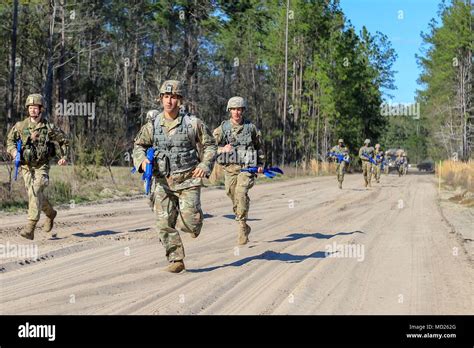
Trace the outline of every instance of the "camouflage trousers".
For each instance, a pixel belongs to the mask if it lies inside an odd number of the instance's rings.
[[[346,163],[347,162],[343,161],[339,163],[338,163],[336,167],[337,178],[338,182],[342,183],[344,179],[344,178]]]
[[[403,164],[402,165],[398,165],[398,168],[399,176],[401,176],[405,174],[405,168]]]
[[[40,218],[40,212],[43,211],[47,216],[51,216],[54,210],[52,206],[45,195],[44,191],[49,183],[49,164],[45,164],[36,168],[22,165],[21,170],[25,184],[28,196],[28,220],[38,221]]]
[[[372,170],[373,176],[376,180],[378,182],[380,181],[381,173],[381,164],[377,164],[372,166]]]
[[[253,187],[255,183],[255,175],[250,173],[244,172],[240,172],[235,173],[229,172],[225,172],[225,190],[227,195],[231,200],[233,205],[233,209],[235,216],[235,221],[247,221],[249,208],[250,204],[250,199],[248,195],[249,189]]]
[[[372,176],[371,172],[372,164],[368,161],[364,161],[363,159],[362,163],[362,167],[363,175],[365,182],[366,185],[371,183],[371,176]]]
[[[165,249],[166,255],[169,262],[183,260],[185,256],[184,247],[179,233],[176,227],[177,222],[182,232],[193,233],[197,236],[200,234],[203,222],[203,214],[201,208],[200,198],[201,186],[196,186],[174,191],[163,185],[157,184],[154,191],[153,206],[156,216],[156,222],[160,240]]]

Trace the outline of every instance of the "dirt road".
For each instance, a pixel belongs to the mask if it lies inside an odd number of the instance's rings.
[[[459,239],[440,213],[434,177],[430,175],[382,176],[382,182],[367,190],[363,188],[361,174],[347,175],[343,190],[338,189],[334,177],[281,181],[257,186],[251,190],[251,243],[244,247],[236,248],[236,228],[229,200],[222,189],[208,189],[203,192],[203,209],[206,215],[202,234],[195,240],[184,234],[187,271],[177,275],[163,272],[166,262],[154,228],[154,217],[145,199],[77,207],[59,212],[56,228],[58,238],[49,240],[45,233],[38,233],[39,240],[30,243],[17,235],[19,227],[24,224],[25,215],[1,217],[0,243],[38,246],[39,260],[19,263],[14,257],[0,259],[0,314],[472,314],[474,310],[472,255],[466,253]]]

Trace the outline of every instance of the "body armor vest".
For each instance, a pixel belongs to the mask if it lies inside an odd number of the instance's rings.
[[[171,134],[167,134],[165,127],[161,125],[162,115],[155,117],[154,124],[154,135],[153,146],[155,150],[159,173],[166,176],[187,171],[193,168],[200,162],[195,140],[195,133],[191,121],[190,115],[186,115],[182,116],[181,124],[170,132]]]
[[[371,147],[363,147],[362,150],[362,154],[364,154],[370,157],[372,157],[374,153],[374,149]],[[364,158],[362,159],[367,161],[367,159]]]
[[[232,145],[233,149],[231,152],[224,152],[220,153],[217,159],[218,163],[224,164],[238,164],[251,167],[253,166],[257,166],[257,152],[255,149],[252,139],[252,124],[248,121],[244,120],[243,129],[238,134],[234,135],[232,131],[232,125],[230,120],[227,120],[222,123],[223,141],[227,144]]]
[[[48,163],[50,159],[56,155],[55,147],[54,143],[50,141],[49,136],[49,132],[52,126],[45,121],[45,126],[40,128],[34,131],[39,133],[39,137],[38,140],[34,141],[30,138],[32,133],[27,125],[21,130],[23,142],[22,155],[23,163],[25,164],[34,166],[43,164]],[[30,137],[26,142],[25,140],[30,136]]]

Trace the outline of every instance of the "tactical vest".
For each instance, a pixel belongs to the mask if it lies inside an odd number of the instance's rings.
[[[177,128],[173,129],[173,134],[167,134],[165,127],[160,125],[163,115],[161,114],[154,119],[154,127],[153,146],[155,150],[159,174],[166,176],[187,171],[195,167],[200,162],[198,152],[196,147],[195,134],[191,121],[191,115],[187,114],[182,117],[181,124]]]
[[[43,121],[46,125],[35,131],[39,133],[39,137],[37,141],[33,141],[31,138],[31,133],[26,120],[24,125],[24,127],[18,130],[21,134],[21,138],[23,143],[22,148],[22,163],[33,166],[41,165],[50,162],[48,161],[56,155],[55,147],[54,143],[50,141],[49,134],[53,129],[51,124],[47,121]]]
[[[374,152],[374,148],[370,147],[363,147],[362,150],[362,155],[364,155],[364,154],[370,157],[372,157]],[[362,156],[362,161],[369,161],[369,160],[363,157]]]
[[[238,164],[246,166],[257,166],[257,152],[255,149],[252,139],[252,125],[248,120],[244,120],[242,132],[241,130],[235,137],[232,131],[232,125],[230,120],[226,120],[221,125],[223,133],[223,141],[227,144],[232,145],[233,149],[231,152],[224,152],[220,153],[217,159],[218,163],[223,164]]]
[[[384,153],[382,150],[376,151],[378,150],[374,150],[374,156],[377,163],[381,163],[383,159]]]
[[[344,154],[344,155],[348,153],[347,147],[341,147],[337,145],[332,148],[332,152],[334,152],[340,154]]]

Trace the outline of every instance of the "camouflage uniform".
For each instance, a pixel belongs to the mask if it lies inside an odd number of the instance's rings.
[[[263,167],[265,161],[260,130],[247,119],[243,118],[241,124],[236,124],[230,120],[223,121],[220,126],[215,129],[213,134],[218,146],[218,155],[217,162],[223,166],[225,173],[225,188],[227,196],[231,199],[236,220],[239,225],[239,233],[238,244],[246,244],[251,230],[247,223],[250,201],[248,191],[255,185],[256,174],[245,172],[241,172],[241,169],[247,167]],[[233,152],[224,152],[223,147],[228,144],[232,144]],[[228,110],[232,105],[232,99],[237,98],[242,99],[242,105],[246,105],[241,97],[234,97],[229,100]]]
[[[371,184],[371,171],[372,165],[370,162],[364,155],[371,157],[373,157],[374,149],[373,147],[369,147],[370,140],[366,139],[364,143],[364,146],[360,148],[359,152],[359,156],[362,161],[362,169],[365,183],[365,187],[369,186],[370,188]]]
[[[339,188],[342,188],[342,183],[344,179],[345,169],[347,164],[346,161],[342,161],[337,163],[336,167],[337,179],[339,183]],[[349,151],[347,147],[343,145],[343,141],[340,141],[343,139],[339,139],[338,144],[331,149],[331,152],[345,156],[349,154]]]
[[[399,174],[399,176],[405,175],[407,174],[408,164],[407,158],[405,153],[403,152],[397,152],[397,156],[396,163]]]
[[[29,117],[21,121],[16,123],[10,131],[7,137],[7,150],[12,156],[15,153],[17,141],[21,139],[22,143],[21,162],[21,170],[27,191],[28,195],[28,218],[29,222],[31,239],[34,239],[34,229],[40,217],[40,212],[43,211],[49,220],[50,228],[46,228],[47,233],[52,227],[52,221],[56,215],[56,212],[45,195],[44,191],[49,183],[50,160],[55,156],[57,151],[60,158],[66,159],[69,151],[69,142],[62,130],[55,126],[47,120],[42,118],[38,123],[33,123]],[[37,133],[38,137],[32,137],[33,133]],[[54,146],[56,142],[58,146]]]
[[[379,183],[380,182],[381,172],[382,163],[384,159],[384,153],[377,144],[375,149],[374,152],[374,158],[377,164],[373,166],[373,175],[375,178],[377,183]]]
[[[163,245],[169,262],[183,261],[185,253],[182,241],[176,226],[177,222],[181,224],[181,231],[189,233],[195,238],[200,234],[203,222],[203,214],[201,209],[200,196],[203,178],[193,178],[193,169],[200,168],[208,175],[212,172],[217,147],[207,126],[198,118],[189,114],[181,113],[173,120],[168,120],[163,113],[149,112],[150,117],[147,122],[140,130],[134,141],[133,159],[134,165],[141,172],[140,165],[146,157],[146,150],[150,147],[155,148],[154,180],[152,188],[151,203],[156,215],[160,241]],[[163,84],[172,83],[174,89],[179,82],[175,81],[167,81]],[[169,162],[169,168],[163,170],[165,164]],[[180,215],[180,221],[178,222],[178,215]]]

